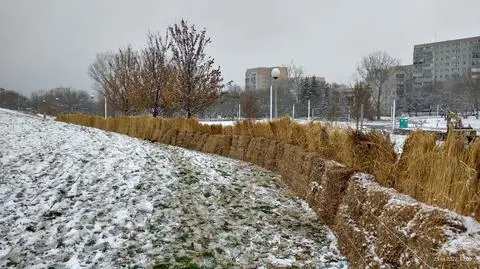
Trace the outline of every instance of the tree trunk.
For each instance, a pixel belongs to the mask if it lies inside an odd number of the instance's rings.
[[[190,110],[188,108],[187,110],[187,118],[191,118],[192,114]]]
[[[381,99],[380,101],[381,95],[381,87],[379,87],[378,92],[377,98],[376,109],[377,111],[376,112],[377,120],[380,120],[381,119],[380,114],[381,114],[380,111]]]
[[[124,115],[127,116],[128,116],[128,107],[129,105],[128,100],[125,100],[124,103]]]
[[[479,119],[479,104],[477,100],[475,98],[474,107],[475,111],[474,116],[475,114],[476,119]]]
[[[359,126],[359,118],[357,115],[356,122],[356,130],[358,130]]]

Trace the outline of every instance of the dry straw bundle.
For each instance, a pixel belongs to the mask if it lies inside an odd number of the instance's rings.
[[[213,152],[222,152],[227,155],[234,156],[257,163],[268,163],[275,168],[275,162],[264,157],[274,158],[278,153],[274,152],[266,154],[275,143],[287,143],[319,154],[326,159],[331,159],[344,164],[354,171],[360,171],[373,174],[378,182],[385,186],[394,188],[418,200],[452,210],[465,215],[471,215],[480,218],[480,139],[467,144],[463,137],[451,134],[443,144],[438,144],[434,135],[422,132],[415,132],[405,142],[403,153],[398,159],[388,134],[376,131],[361,134],[351,129],[343,129],[317,123],[301,125],[287,117],[271,122],[257,122],[250,120],[236,122],[233,126],[211,125],[201,124],[195,119],[174,118],[169,119],[144,116],[134,117],[120,117],[104,119],[98,116],[74,114],[60,114],[57,120],[125,134],[147,140],[180,145],[199,150],[214,144],[216,148],[208,149]],[[253,156],[247,147],[253,146],[265,146],[265,156]],[[221,135],[214,138],[223,143],[214,143],[208,140],[210,135]]]
[[[405,144],[403,153],[398,164],[397,173],[396,188],[400,191],[408,194],[421,201],[455,211],[461,214],[474,216],[478,219],[480,215],[480,186],[478,178],[479,172],[480,141],[475,141],[468,145],[466,138],[459,135],[451,134],[443,144],[438,144],[434,135],[421,132],[416,132],[409,137]]]

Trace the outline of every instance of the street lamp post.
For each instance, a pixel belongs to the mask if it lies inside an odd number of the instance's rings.
[[[273,107],[272,104],[273,100],[272,96],[273,92],[273,80],[276,80],[280,75],[280,70],[277,68],[273,68],[271,72],[271,76],[272,80],[271,79],[270,96],[270,120],[272,120],[273,113],[272,112]],[[275,105],[277,108],[277,103],[275,100]],[[275,108],[275,110],[277,116],[277,112]],[[276,97],[276,93],[275,96]],[[276,99],[278,98],[274,98]]]
[[[107,98],[105,94],[104,95],[104,118],[107,119]]]
[[[88,109],[89,109],[89,113],[94,114],[95,112],[95,96],[92,94],[90,94],[90,101],[91,101],[90,105]]]
[[[395,125],[396,123],[395,119],[396,115],[395,116],[396,112],[396,101],[395,96],[392,103],[392,114],[391,112],[392,120],[392,131],[396,130],[395,129]]]
[[[396,91],[392,89],[392,95],[391,93],[392,99],[392,110],[391,114],[392,126],[392,131],[396,130],[395,129],[396,106]]]
[[[43,103],[44,111],[43,118],[46,119],[47,106],[46,101],[44,98],[42,102]]]
[[[241,104],[238,104],[238,120],[240,120],[241,116]]]
[[[310,99],[308,99],[308,103],[307,108],[308,108],[307,115],[307,120],[310,121],[311,110],[310,103]]]
[[[52,110],[56,111],[52,113],[54,113],[55,116],[57,114],[60,109],[59,107],[60,107],[59,103],[58,101],[60,100],[58,96],[57,98],[56,96],[55,101],[53,104],[53,108],[54,107]]]
[[[275,112],[274,115],[275,119],[278,119],[278,100],[277,96],[278,94],[278,90],[277,88],[279,87],[275,88],[274,97],[275,95],[274,101],[275,105],[274,108]]]

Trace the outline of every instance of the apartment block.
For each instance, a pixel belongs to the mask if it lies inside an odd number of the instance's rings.
[[[409,96],[412,96],[413,80],[413,65],[403,65],[395,67],[395,72],[393,77],[394,79],[394,85],[395,91],[393,95],[396,97],[397,103],[397,107],[396,105],[398,111],[408,111]]]
[[[326,81],[325,77],[320,76],[311,74],[312,75],[307,75],[304,77],[310,78],[315,77],[316,80],[320,83],[326,83]]]
[[[266,89],[270,87],[272,78],[271,77],[271,70],[274,68],[278,68],[280,71],[280,75],[278,79],[287,79],[287,67],[258,67],[256,68],[247,69],[245,75],[245,90],[249,90]]]
[[[480,72],[480,36],[474,37],[416,45],[414,46],[413,61],[413,74],[414,82],[413,86],[415,90],[421,89],[422,87],[430,85],[436,82],[454,79],[465,75],[478,76]]]

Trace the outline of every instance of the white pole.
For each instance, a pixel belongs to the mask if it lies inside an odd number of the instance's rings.
[[[273,89],[273,85],[271,82],[270,93],[270,122],[272,119],[272,104],[273,100],[272,95]]]
[[[394,120],[393,109],[393,100],[392,98],[391,109],[391,126],[393,131],[394,127],[394,122],[393,118]]]
[[[364,105],[362,102],[360,105],[360,131],[363,131],[363,126],[364,110]]]
[[[240,120],[241,114],[241,104],[238,104],[238,120]]]
[[[294,120],[295,116],[295,104],[293,104],[292,113],[292,117]]]
[[[392,110],[392,130],[396,129],[395,128],[395,115],[396,105],[396,101],[397,100],[393,99]]]
[[[310,98],[308,101],[308,107],[307,120],[310,121]]]
[[[104,98],[104,118],[107,119],[107,99],[105,95]]]
[[[278,99],[277,96],[278,90],[279,89],[275,88],[275,118],[278,119],[278,101],[277,103]]]
[[[43,100],[44,108],[43,118],[46,119],[46,116],[47,104],[45,100]]]
[[[439,106],[437,103],[437,108],[436,115],[438,118],[439,114]]]

